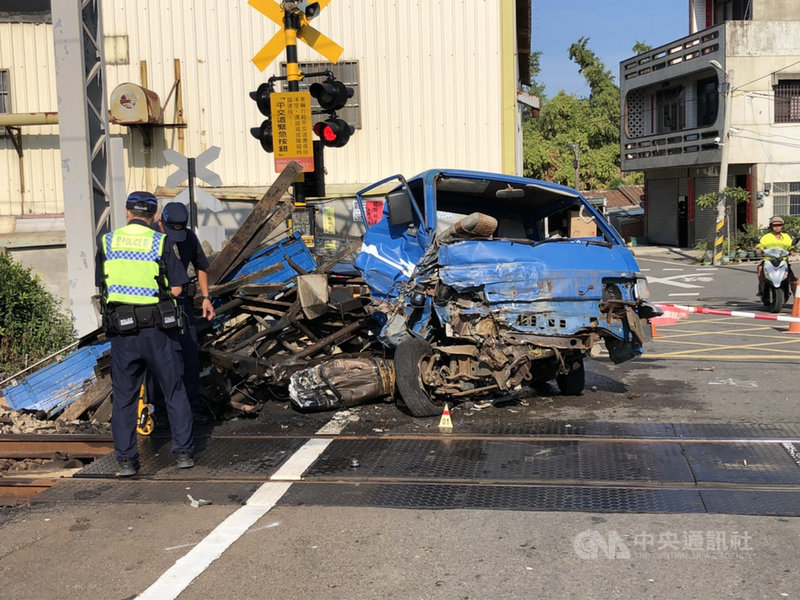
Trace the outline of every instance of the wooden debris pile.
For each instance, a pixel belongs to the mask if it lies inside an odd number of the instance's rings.
[[[360,242],[355,242],[322,264],[317,264],[300,236],[292,235],[271,243],[295,207],[284,198],[288,187],[299,173],[300,166],[293,162],[284,170],[221,252],[214,259],[209,269],[209,286],[218,317],[212,322],[199,321],[198,332],[201,348],[201,364],[212,367],[210,376],[203,380],[210,396],[226,395],[231,406],[245,412],[256,410],[257,403],[250,402],[255,387],[266,386],[268,394],[284,399],[292,375],[329,361],[332,357],[361,361],[367,369],[373,360],[382,360],[384,349],[376,340],[377,325],[367,312],[368,291],[360,279],[331,275],[331,269],[358,249]],[[330,400],[316,406],[306,400],[313,391],[306,389],[300,394],[307,398],[298,408],[332,408]],[[340,392],[340,386],[331,383],[327,390],[337,396],[360,399],[365,395]],[[376,393],[394,385],[392,381],[376,388]],[[208,398],[211,411],[218,413],[212,398]],[[350,361],[347,372],[351,373],[354,365]]]

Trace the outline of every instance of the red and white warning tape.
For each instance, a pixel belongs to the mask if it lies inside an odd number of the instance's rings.
[[[749,318],[787,322],[794,323],[800,323],[800,317],[795,317],[786,315],[776,314],[757,313],[725,310],[693,306],[665,304],[654,303],[661,310],[667,311],[674,308],[686,311],[690,313],[707,314]]]

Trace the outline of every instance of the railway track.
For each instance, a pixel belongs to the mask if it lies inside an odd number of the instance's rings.
[[[800,512],[800,437],[793,431],[773,431],[760,436],[728,431],[722,434],[664,435],[471,433],[443,434],[434,432],[350,433],[332,434],[258,433],[252,430],[231,435],[213,434],[200,443],[195,469],[176,470],[165,438],[140,446],[142,464],[138,474],[123,486],[144,495],[146,488],[163,490],[171,482],[256,485],[269,481],[294,483],[282,502],[292,505],[405,506],[417,508],[502,508],[518,510],[596,510],[610,507],[611,512],[740,512],[747,514],[794,514]],[[115,477],[116,464],[111,455],[93,463],[75,477],[100,481]],[[320,448],[319,455],[300,471],[285,467],[312,448]]]
[[[49,459],[54,457],[87,460],[95,460],[109,453],[113,448],[112,436],[106,435],[40,434],[20,434],[18,435],[0,435],[0,458],[17,460],[32,459]],[[64,479],[54,478],[51,473],[44,472],[33,475],[25,471],[0,473],[0,506],[14,506],[23,504],[39,493],[56,485]]]
[[[298,483],[287,502],[321,504],[351,501],[368,505],[404,498],[400,504],[434,508],[457,507],[459,502],[486,502],[487,509],[510,501],[512,509],[559,510],[562,497],[582,509],[603,506],[609,496],[621,507],[636,505],[643,512],[677,512],[702,509],[720,513],[712,507],[740,503],[742,494],[753,499],[755,513],[794,510],[783,508],[800,497],[800,440],[795,431],[760,437],[744,435],[627,435],[442,433],[318,434],[251,433],[212,434],[199,443],[198,464],[193,470],[175,470],[167,436],[155,436],[140,446],[142,465],[133,479],[118,482],[127,489],[176,481],[212,483],[251,483],[286,480]],[[0,456],[50,457],[53,451],[85,459],[95,459],[71,479],[72,485],[98,485],[100,480],[116,479],[116,460],[109,454],[112,446],[110,436],[0,436]],[[55,482],[24,477],[0,478],[0,494],[16,504]],[[281,466],[310,442],[327,444],[326,449],[301,475],[281,476]]]

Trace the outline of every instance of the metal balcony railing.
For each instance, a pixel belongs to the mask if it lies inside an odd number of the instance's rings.
[[[673,77],[670,73],[659,72],[683,65],[692,60],[702,57],[714,58],[710,54],[720,54],[724,47],[724,43],[722,38],[724,25],[715,27],[707,29],[639,55],[622,64],[622,75],[621,88],[628,88],[635,87],[642,84],[631,80],[652,74],[658,74],[658,79]]]

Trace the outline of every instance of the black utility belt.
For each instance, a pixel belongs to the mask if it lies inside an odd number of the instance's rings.
[[[181,317],[180,312],[172,300],[162,300],[156,305],[118,305],[107,309],[107,328],[112,333],[131,333],[145,328],[158,327],[165,330],[181,327]]]

